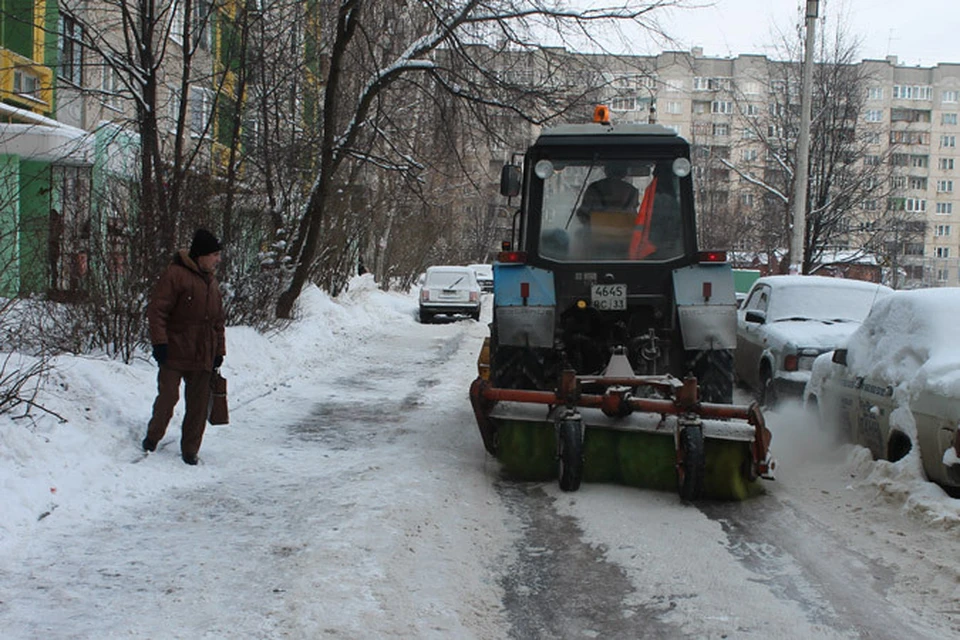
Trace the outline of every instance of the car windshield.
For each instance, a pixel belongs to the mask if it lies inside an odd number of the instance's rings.
[[[659,162],[622,160],[600,160],[540,160],[535,168],[535,187],[542,186],[543,197],[539,252],[542,257],[557,261],[660,261],[675,258],[683,254],[684,246],[681,217],[679,179],[674,173],[672,159]]]
[[[814,284],[810,285],[785,286],[777,288],[771,297],[767,315],[768,321],[797,320],[807,320],[845,322],[861,322],[865,319],[878,295],[878,289],[874,287],[831,286],[830,284]]]
[[[427,273],[424,286],[432,288],[460,289],[469,288],[473,285],[470,276],[470,272],[463,270],[451,270],[449,271],[431,271]]]

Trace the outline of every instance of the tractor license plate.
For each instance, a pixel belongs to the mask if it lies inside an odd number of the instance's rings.
[[[604,284],[602,285],[593,285],[591,289],[591,303],[593,307],[601,311],[612,310],[623,310],[627,309],[627,286],[624,284]]]

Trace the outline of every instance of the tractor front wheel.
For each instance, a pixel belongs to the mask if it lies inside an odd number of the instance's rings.
[[[582,421],[573,419],[561,420],[558,429],[558,465],[559,485],[561,490],[570,492],[575,491],[579,488],[582,480],[584,460]]]
[[[677,474],[679,495],[683,501],[690,502],[700,499],[703,493],[705,469],[705,456],[703,432],[700,426],[686,426],[680,432],[677,453]]]

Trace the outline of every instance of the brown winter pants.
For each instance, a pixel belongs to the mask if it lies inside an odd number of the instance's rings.
[[[181,379],[184,383],[185,413],[182,424],[181,453],[185,455],[196,455],[200,448],[207,421],[210,390],[211,371],[181,371],[161,366],[158,375],[158,394],[153,406],[153,414],[148,426],[147,438],[156,443],[163,438],[179,398]]]

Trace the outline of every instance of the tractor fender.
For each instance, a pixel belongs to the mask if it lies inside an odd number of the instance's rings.
[[[536,347],[552,349],[554,344],[556,298],[553,272],[521,264],[494,263],[494,323],[498,338],[498,346]]]
[[[673,271],[673,282],[677,311],[684,348],[688,350],[706,350],[735,349],[737,320],[734,282],[732,269],[728,263],[692,264]]]

